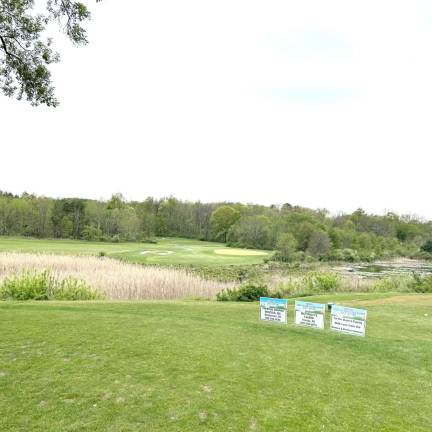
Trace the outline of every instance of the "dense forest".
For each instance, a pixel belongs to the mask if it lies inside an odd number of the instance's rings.
[[[415,217],[388,213],[382,216],[366,214],[361,208],[350,214],[331,215],[324,209],[315,210],[287,204],[267,206],[232,203],[207,203],[182,201],[172,197],[160,199],[148,198],[144,201],[126,201],[121,194],[115,194],[107,201],[72,198],[56,199],[24,193],[20,197],[0,190],[0,235],[45,238],[65,238],[98,241],[152,241],[158,236],[184,237],[202,240],[224,242],[231,246],[276,250],[275,259],[283,261],[300,260],[312,260],[371,261],[376,259],[402,256],[432,259],[432,222]]]

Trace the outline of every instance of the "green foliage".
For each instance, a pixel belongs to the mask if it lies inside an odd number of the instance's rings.
[[[374,285],[373,290],[377,292],[404,292],[427,293],[432,293],[432,275],[423,275],[415,272],[411,275],[401,276],[395,276],[383,278],[377,281]]]
[[[309,273],[303,280],[303,281],[309,290],[316,292],[324,293],[337,290],[339,287],[341,282],[339,274],[333,273],[323,273],[317,272],[315,273]]]
[[[21,274],[4,279],[0,286],[0,299],[5,300],[48,300],[55,286],[55,278],[47,271],[38,273],[33,271],[28,271]]]
[[[294,236],[290,233],[283,233],[278,236],[276,247],[276,253],[274,257],[277,261],[288,262],[293,261],[295,254],[297,245],[297,241]]]
[[[314,257],[323,259],[328,255],[331,249],[331,241],[329,236],[326,231],[318,230],[312,233],[308,243],[307,252]]]
[[[432,275],[426,275],[428,276],[421,275],[417,273],[413,273],[413,277],[410,283],[409,284],[409,288],[413,291],[417,293],[432,293]]]
[[[264,284],[257,284],[249,282],[243,285],[238,288],[231,289],[227,289],[217,294],[217,301],[231,301],[250,302],[259,300],[260,297],[268,297],[269,293],[268,287]]]
[[[234,208],[227,205],[223,205],[214,210],[211,216],[211,223],[217,239],[221,239],[222,241],[226,241],[228,231],[232,225],[233,225],[239,220],[240,216],[240,212]]]
[[[104,297],[102,295],[94,290],[85,282],[81,280],[70,277],[57,281],[51,294],[50,300],[67,300],[71,301],[82,300],[94,300],[101,299]]]
[[[46,28],[51,22],[60,22],[68,38],[76,45],[83,45],[87,43],[86,33],[81,24],[90,18],[90,14],[87,8],[83,3],[70,0],[48,0],[44,14],[33,10],[34,0],[3,0],[0,4],[0,85],[5,95],[10,96],[16,95],[19,100],[25,97],[33,105],[44,104],[48,106],[57,106],[58,102],[54,94],[54,87],[51,81],[50,65],[59,61],[60,56],[51,49],[52,41],[49,37],[45,43],[44,37]]]
[[[412,278],[409,276],[390,276],[377,280],[373,287],[373,291],[378,292],[410,292],[411,290]]]
[[[432,253],[432,240],[430,239],[429,239],[421,246],[421,250],[428,253]]]
[[[322,272],[310,271],[295,277],[291,277],[279,284],[275,290],[270,294],[271,296],[281,298],[306,296],[335,292],[343,289],[342,280],[338,274],[331,272]]]
[[[432,223],[389,213],[384,216],[369,215],[360,209],[351,214],[333,217],[321,210],[313,210],[285,204],[282,208],[253,205],[206,203],[181,201],[173,197],[160,199],[148,198],[141,202],[129,202],[120,194],[114,194],[109,201],[99,201],[74,198],[52,199],[24,193],[19,197],[7,192],[0,192],[0,235],[28,236],[42,238],[80,239],[89,241],[124,242],[143,242],[152,243],[155,237],[179,237],[207,241],[222,241],[232,246],[276,251],[274,258],[280,262],[319,260],[355,262],[362,261],[370,262],[379,259],[387,259],[399,256],[432,259],[431,245]]]
[[[92,300],[101,298],[101,295],[91,288],[86,282],[70,277],[64,279],[60,279],[54,276],[51,272],[47,271],[38,272],[34,271],[26,271],[20,274],[5,278],[0,285],[0,299],[5,300],[17,300],[21,301],[32,300]]]
[[[89,241],[101,240],[103,234],[102,233],[101,229],[97,227],[89,225],[85,226],[82,232],[82,239]]]
[[[270,232],[271,222],[267,216],[261,215],[255,215],[251,216],[245,216],[241,218],[228,230],[227,241],[229,245],[248,248],[271,249],[273,245],[271,241],[271,236]]]
[[[354,250],[349,248],[342,249],[344,250],[338,249],[334,250],[330,253],[328,258],[333,261],[357,262],[360,261],[360,257],[358,253]]]

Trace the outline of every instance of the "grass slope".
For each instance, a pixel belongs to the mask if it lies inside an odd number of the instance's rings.
[[[294,327],[291,300],[288,326],[259,322],[258,304],[199,302],[87,303],[0,303],[0,431],[165,431],[333,431],[432,431],[430,408],[432,404],[432,296],[346,295],[308,299],[319,301],[338,301],[342,304],[368,308],[367,338],[336,334],[328,330],[322,331]]]
[[[269,255],[269,252],[244,249],[227,248],[223,243],[205,242],[194,240],[174,238],[159,238],[157,244],[141,243],[119,243],[91,242],[71,240],[45,240],[10,237],[0,237],[0,251],[29,252],[81,255],[94,255],[102,251],[113,257],[124,259],[130,262],[153,264],[178,265],[211,266],[242,265],[262,263],[264,258]]]

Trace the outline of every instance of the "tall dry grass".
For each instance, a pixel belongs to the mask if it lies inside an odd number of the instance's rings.
[[[61,279],[71,276],[85,281],[95,289],[104,294],[109,299],[169,299],[200,298],[213,299],[221,290],[231,286],[230,284],[206,280],[183,270],[154,267],[146,267],[135,264],[130,264],[107,258],[50,255],[46,254],[0,253],[0,281],[7,276],[29,270],[50,270],[53,274]]]
[[[270,276],[268,280],[268,284],[271,290],[287,290],[292,291],[292,294],[301,293],[306,293],[311,291],[310,283],[310,277],[316,274],[321,274],[325,276],[327,274],[335,276],[337,279],[337,283],[335,284],[334,291],[343,292],[372,292],[376,290],[377,278],[365,277],[354,275],[346,275],[335,272],[328,272],[325,268],[320,270],[288,275],[275,274]]]

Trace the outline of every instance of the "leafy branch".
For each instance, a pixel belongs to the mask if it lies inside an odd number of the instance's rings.
[[[36,106],[42,104],[55,107],[59,103],[55,96],[49,64],[60,62],[60,55],[52,49],[52,39],[43,37],[48,24],[55,21],[59,23],[63,31],[75,45],[84,45],[88,43],[86,31],[81,24],[90,19],[90,13],[84,4],[76,1],[68,0],[48,0],[45,9],[45,13],[34,13],[34,0],[0,0],[0,87],[4,94],[11,97],[15,96],[20,100],[25,97],[32,105]]]

